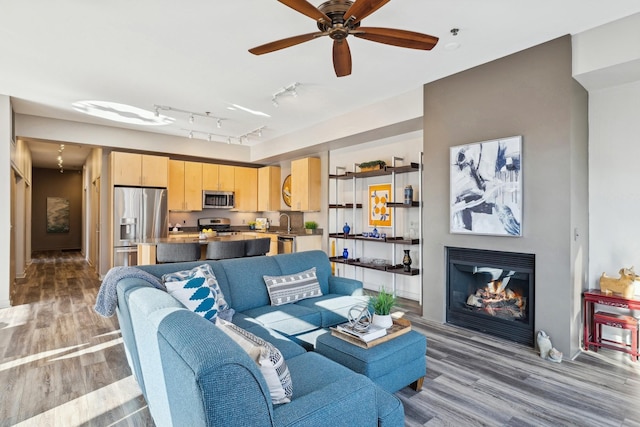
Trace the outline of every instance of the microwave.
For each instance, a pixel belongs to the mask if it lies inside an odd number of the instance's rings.
[[[203,190],[203,208],[208,208],[227,209],[234,208],[234,192],[224,191],[219,191]]]

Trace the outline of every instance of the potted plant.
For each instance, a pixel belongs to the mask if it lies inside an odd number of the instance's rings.
[[[391,293],[387,292],[384,287],[377,293],[379,294],[370,297],[370,305],[374,312],[372,323],[381,327],[388,328],[393,325],[393,321],[391,317],[391,310],[395,305],[397,301],[396,297]]]
[[[304,227],[307,234],[313,234],[318,225],[317,222],[313,221],[308,221],[304,223]]]
[[[256,224],[256,222],[254,221],[249,221],[248,223],[250,231],[251,230],[255,230]]]
[[[361,163],[360,162],[359,167],[362,173],[363,172],[374,170],[382,169],[386,166],[386,162],[385,162],[381,160],[373,160],[375,161],[370,161]]]

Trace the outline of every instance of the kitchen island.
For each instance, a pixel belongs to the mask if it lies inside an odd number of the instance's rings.
[[[156,264],[156,248],[158,243],[200,243],[201,247],[201,260],[206,259],[206,251],[208,243],[214,241],[226,241],[249,240],[266,237],[271,238],[272,242],[271,251],[266,255],[274,255],[278,253],[278,237],[286,237],[294,239],[297,243],[294,246],[296,252],[315,249],[321,249],[321,235],[310,235],[303,232],[299,233],[280,233],[258,232],[255,231],[251,232],[243,232],[236,234],[210,237],[202,239],[198,237],[198,233],[185,233],[184,237],[172,232],[171,237],[146,239],[138,242],[138,265],[147,265]]]

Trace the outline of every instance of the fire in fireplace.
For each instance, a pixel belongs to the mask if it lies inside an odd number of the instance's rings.
[[[535,255],[527,254],[460,248],[447,248],[447,322],[487,333],[524,344],[534,346],[534,327],[533,316]]]

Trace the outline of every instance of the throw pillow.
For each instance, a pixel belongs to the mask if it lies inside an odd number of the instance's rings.
[[[220,288],[214,273],[209,264],[203,264],[190,270],[180,271],[163,275],[162,278],[163,283],[174,281],[182,281],[196,277],[205,277],[207,284],[211,289],[221,311],[226,310],[230,308]]]
[[[316,268],[315,267],[302,272],[289,275],[277,276],[263,276],[270,297],[271,305],[276,306],[295,302],[303,299],[321,296],[323,295],[316,275]]]
[[[293,389],[291,376],[283,356],[279,350],[270,343],[239,327],[218,317],[215,324],[247,353],[257,364],[267,383],[273,404],[289,403],[293,394]]]
[[[186,280],[166,282],[167,292],[183,304],[186,308],[191,310],[203,317],[209,320],[214,320],[218,313],[219,307],[211,289],[206,283],[205,277],[195,277]]]

